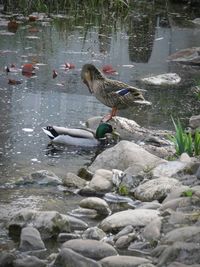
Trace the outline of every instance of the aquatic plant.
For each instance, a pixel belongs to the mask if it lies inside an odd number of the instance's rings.
[[[180,155],[185,152],[190,156],[196,156],[200,155],[200,133],[198,129],[195,132],[193,136],[191,132],[189,132],[189,133],[183,129],[183,128],[179,119],[178,119],[177,123],[175,122],[173,118],[172,117],[172,121],[174,125],[175,129],[175,135],[173,135],[169,136],[169,139],[175,144],[176,154],[179,155]]]

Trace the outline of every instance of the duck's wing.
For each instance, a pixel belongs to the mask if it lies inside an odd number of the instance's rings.
[[[114,92],[115,92],[119,93],[120,91],[125,92],[124,90],[131,91],[129,92],[136,93],[141,93],[146,92],[146,90],[138,88],[137,87],[131,86],[123,82],[116,80],[109,79],[105,79],[104,82],[104,90],[109,93]]]
[[[82,138],[93,139],[94,137],[94,133],[88,129],[78,128],[70,128],[57,126],[53,126],[53,128],[57,133],[59,135],[68,135],[73,137]]]

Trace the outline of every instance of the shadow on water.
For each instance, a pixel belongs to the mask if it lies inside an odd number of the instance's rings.
[[[110,110],[91,96],[80,78],[80,72],[83,64],[91,62],[100,68],[104,65],[111,64],[117,71],[119,75],[109,77],[148,89],[144,98],[152,102],[152,107],[122,110],[118,114],[134,120],[145,127],[155,127],[161,129],[172,129],[171,115],[187,121],[191,115],[199,114],[200,108],[198,102],[190,92],[191,87],[199,77],[199,66],[192,67],[168,62],[168,56],[178,50],[190,47],[200,46],[200,28],[190,22],[199,15],[199,11],[191,6],[184,7],[166,0],[167,5],[160,4],[155,1],[131,1],[129,8],[121,7],[109,9],[105,6],[92,6],[83,8],[79,6],[73,7],[64,14],[51,14],[35,21],[30,21],[20,14],[0,14],[0,119],[1,123],[0,134],[0,185],[6,186],[20,177],[41,169],[51,170],[59,176],[64,177],[67,172],[76,172],[81,167],[89,164],[96,155],[96,150],[83,151],[66,147],[65,149],[47,148],[48,139],[43,133],[41,128],[47,125],[53,125],[77,127],[83,126],[85,121],[92,116],[103,116]],[[47,188],[47,201],[42,196],[42,192],[29,188],[28,193],[24,188],[16,189],[10,189],[9,194],[1,194],[0,200],[11,202],[15,210],[15,204],[19,205],[28,194],[34,198],[24,203],[23,207],[38,206],[37,193],[41,198],[39,205],[45,206],[52,196],[52,207],[56,208],[56,198],[61,199],[59,210],[64,204],[62,192],[57,192],[55,188]],[[183,81],[180,86],[174,86],[169,88],[154,86],[147,86],[141,83],[140,78],[168,72],[175,72],[179,74]],[[36,74],[29,78],[21,74],[20,67],[26,63],[36,63]],[[19,24],[15,33],[8,31],[7,26],[9,19],[15,17]],[[16,68],[7,74],[3,67],[15,64]],[[21,80],[21,84],[12,85],[8,84],[8,79]],[[74,64],[76,68],[67,70],[64,65],[69,62]],[[59,75],[53,80],[52,72],[55,68]],[[55,6],[55,10],[59,11],[59,6]],[[60,1],[50,1],[55,4]],[[57,193],[51,195],[51,190]],[[6,10],[12,9],[8,5]]]

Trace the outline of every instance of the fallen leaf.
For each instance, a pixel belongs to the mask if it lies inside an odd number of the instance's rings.
[[[115,74],[118,72],[114,69],[113,69],[112,65],[105,65],[102,67],[102,71],[107,74]]]
[[[67,63],[69,62],[65,63],[65,68],[68,69],[74,69],[75,67],[76,66],[72,63]]]

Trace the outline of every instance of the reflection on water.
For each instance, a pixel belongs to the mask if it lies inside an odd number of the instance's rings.
[[[46,125],[75,126],[81,127],[87,119],[93,116],[106,114],[109,110],[89,94],[88,90],[79,77],[82,65],[89,61],[101,68],[104,64],[112,64],[119,74],[112,77],[134,85],[141,86],[139,79],[151,75],[177,71],[185,80],[185,85],[168,89],[156,87],[146,87],[147,91],[145,98],[153,103],[151,108],[129,109],[120,111],[120,115],[136,120],[139,124],[149,127],[154,127],[168,129],[172,127],[170,115],[182,118],[187,118],[192,114],[198,114],[200,110],[198,103],[189,93],[191,82],[198,77],[199,68],[192,68],[174,65],[167,61],[167,57],[179,49],[200,45],[200,28],[192,26],[188,27],[177,24],[176,19],[163,10],[157,9],[152,3],[144,7],[134,7],[132,13],[117,18],[105,12],[100,16],[96,15],[81,16],[73,14],[64,19],[58,18],[49,22],[20,23],[18,31],[13,35],[7,35],[6,18],[0,17],[0,84],[0,119],[1,123],[0,134],[0,170],[1,174],[0,184],[4,184],[14,177],[19,177],[34,170],[45,169],[51,170],[62,177],[67,171],[77,172],[78,168],[89,163],[95,154],[96,150],[81,151],[67,147],[60,150],[49,150],[47,138],[40,129]],[[36,75],[29,78],[21,75],[20,67],[25,63],[37,62]],[[12,64],[16,64],[16,71],[5,74],[4,67]],[[14,86],[8,84],[8,78],[22,80],[22,84]],[[75,69],[66,70],[62,67],[67,62],[75,64]],[[52,75],[53,68],[58,72],[58,76],[53,80]],[[35,27],[35,32],[29,29]]]

